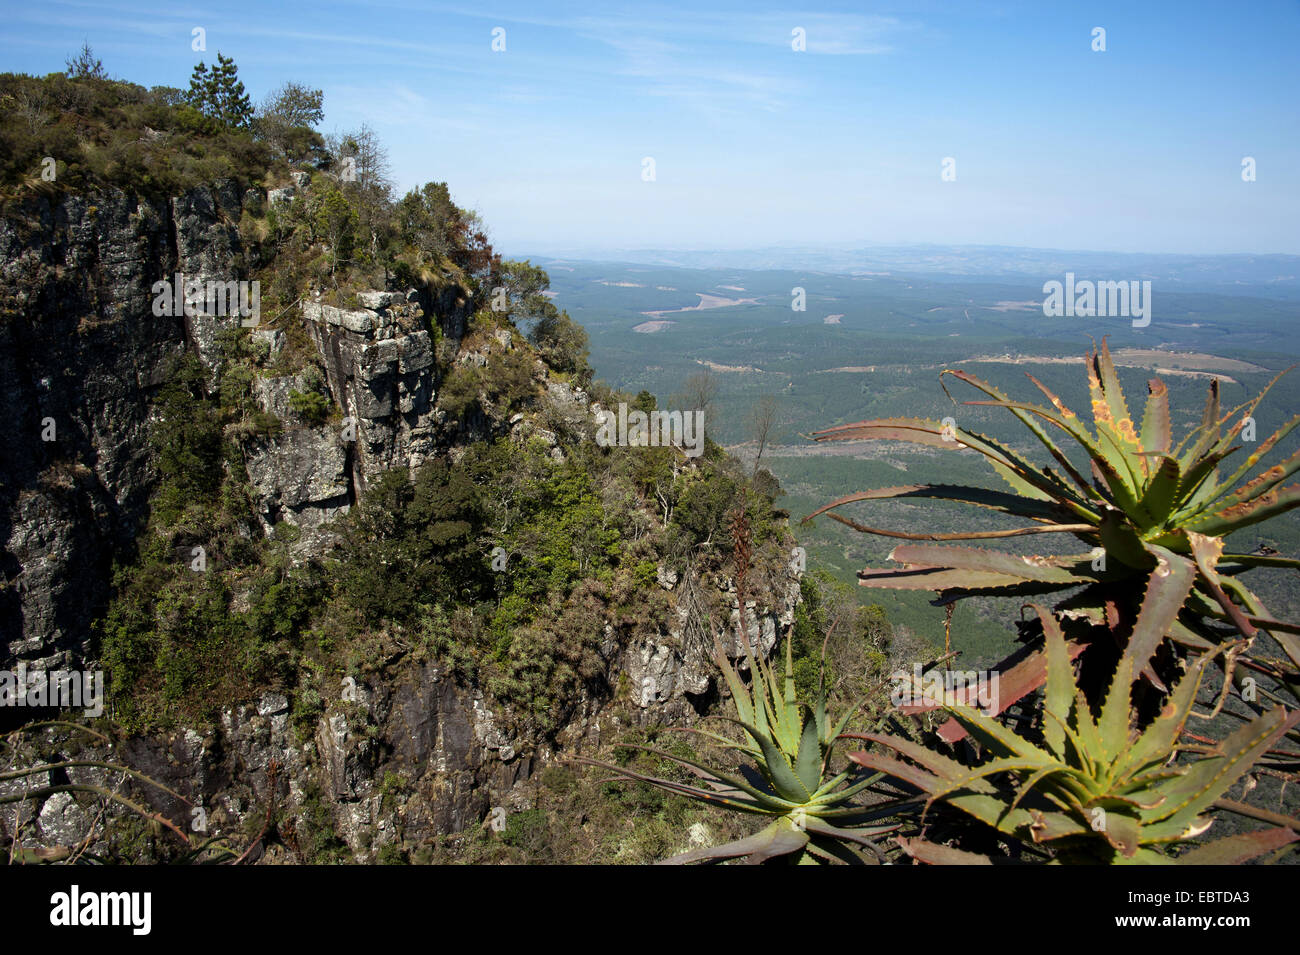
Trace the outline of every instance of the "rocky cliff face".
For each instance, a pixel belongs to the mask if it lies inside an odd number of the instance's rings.
[[[458,684],[440,665],[427,663],[403,667],[382,679],[343,684],[307,739],[291,725],[289,700],[273,692],[223,713],[215,725],[154,736],[135,736],[82,748],[54,748],[52,758],[98,759],[132,766],[184,797],[179,799],[152,787],[139,787],[134,795],[164,816],[202,835],[231,837],[235,845],[247,844],[271,814],[294,821],[280,829],[286,844],[253,843],[250,861],[295,861],[302,848],[292,843],[312,828],[325,828],[339,836],[341,858],[374,863],[385,846],[412,847],[483,823],[495,806],[511,812],[532,808],[536,790],[527,782],[546,764],[615,740],[630,725],[695,720],[701,702],[716,691],[714,666],[708,662],[715,633],[692,627],[679,607],[680,629],[651,633],[607,631],[611,681],[626,673],[633,691],[622,700],[582,699],[555,740],[541,745],[510,733],[502,714],[494,712],[480,693]],[[46,847],[76,845],[96,831],[94,820],[67,795],[55,795],[36,809],[36,836]],[[750,607],[746,615],[751,644],[767,653],[780,632],[791,625],[796,588],[788,588],[780,608]],[[69,769],[70,781],[111,787],[119,780],[98,767]],[[16,831],[21,805],[0,806],[0,831]],[[732,626],[716,633],[733,654],[742,654],[735,617]],[[201,809],[204,829],[197,830],[195,809]]]
[[[169,359],[189,349],[215,372],[217,332],[229,318],[153,316],[151,285],[178,272],[207,282],[246,274],[238,223],[245,208],[266,202],[265,194],[224,183],[165,202],[145,203],[121,193],[27,204],[23,216],[0,221],[0,412],[13,430],[0,464],[0,667],[22,658],[33,667],[80,667],[94,659],[89,626],[107,599],[111,561],[126,554],[145,514],[152,485],[148,437],[150,405]],[[661,571],[658,579],[670,602],[670,627],[605,623],[602,651],[605,690],[571,703],[567,724],[548,743],[511,735],[510,719],[431,662],[392,667],[371,682],[337,688],[309,740],[294,733],[285,697],[272,693],[225,712],[218,725],[117,741],[94,749],[98,756],[124,760],[203,807],[213,833],[248,833],[271,803],[300,818],[324,812],[356,860],[372,860],[387,843],[416,843],[479,823],[492,805],[520,808],[530,799],[521,782],[559,753],[598,744],[626,724],[691,721],[719,694],[711,656],[716,638],[739,657],[739,607],[727,581]],[[435,339],[458,346],[469,316],[465,297],[452,290],[360,293],[356,308],[305,302],[300,316],[326,370],[325,390],[337,409],[331,421],[245,440],[244,459],[255,513],[266,534],[283,521],[298,527],[297,557],[320,554],[332,539],[331,526],[382,472],[455,452],[469,436],[444,425],[435,406]],[[779,574],[745,610],[750,642],[766,654],[791,625],[799,588],[794,574]],[[53,797],[38,807],[37,826],[46,845],[66,845],[84,837],[93,823],[69,798]],[[546,375],[538,364],[550,411],[575,425],[591,421],[588,395]],[[257,379],[253,393],[265,411],[288,420],[291,393],[309,389],[302,373]],[[188,820],[191,807],[151,789],[140,794],[171,819]],[[263,327],[250,333],[275,353],[285,345],[282,332]],[[517,415],[496,431],[548,436]],[[12,832],[17,808],[6,806],[0,822]],[[483,364],[482,354],[460,353],[458,360]]]
[[[0,221],[0,410],[12,430],[0,463],[0,568],[5,585],[0,594],[0,663],[22,658],[40,666],[75,666],[88,657],[90,621],[106,599],[110,561],[128,547],[146,508],[150,486],[148,423],[151,401],[169,359],[190,347],[210,359],[216,319],[195,321],[152,314],[152,284],[179,271],[195,277],[227,279],[241,267],[241,241],[236,227],[245,198],[232,182],[165,202],[147,202],[119,192],[51,201],[31,198],[18,213]]]
[[[151,482],[148,434],[150,403],[169,361],[188,348],[215,372],[217,334],[231,317],[153,315],[153,283],[181,275],[206,283],[247,275],[238,224],[245,208],[261,208],[266,196],[226,181],[165,202],[147,202],[117,191],[59,200],[31,199],[19,214],[0,220],[0,406],[12,431],[0,465],[0,665],[24,658],[36,666],[76,666],[89,655],[89,623],[105,601],[111,560],[125,551],[145,513]],[[414,467],[434,451],[431,333],[414,326],[423,308],[441,307],[446,336],[463,335],[466,303],[452,289],[439,293],[363,293],[363,308],[346,310],[304,303],[301,313],[327,367],[331,394],[357,426],[358,442],[343,441],[340,427],[292,429],[248,449],[248,468],[265,528],[285,519],[305,530],[299,552],[317,551],[327,539],[321,528],[365,491],[367,477],[399,464]],[[258,380],[257,395],[264,409],[287,420],[289,391],[305,389],[300,377]],[[274,349],[284,336],[267,329],[258,332]]]

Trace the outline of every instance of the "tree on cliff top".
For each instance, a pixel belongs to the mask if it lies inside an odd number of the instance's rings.
[[[238,75],[234,61],[218,52],[218,63],[210,69],[202,61],[194,68],[186,98],[187,102],[206,116],[217,120],[228,126],[246,130],[250,125],[253,115],[251,102]]]
[[[81,50],[75,58],[69,58],[66,62],[66,75],[73,79],[108,79],[108,75],[99,59],[95,57],[92,49],[88,43],[83,42]]]
[[[267,96],[258,108],[254,124],[256,133],[268,142],[280,155],[295,161],[302,160],[324,150],[323,138],[312,128],[323,120],[323,91],[294,82],[287,82]]]

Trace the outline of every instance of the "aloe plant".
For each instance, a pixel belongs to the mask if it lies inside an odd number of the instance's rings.
[[[706,788],[643,774],[591,758],[580,761],[700,802],[770,819],[768,824],[756,834],[723,845],[692,850],[665,861],[671,865],[743,858],[752,864],[777,859],[802,864],[879,862],[884,854],[872,838],[897,830],[898,824],[875,824],[894,810],[894,802],[865,807],[853,804],[853,799],[882,778],[879,774],[856,780],[857,767],[833,774],[828,771],[833,748],[855,710],[850,709],[836,722],[827,714],[824,687],[820,688],[809,707],[797,699],[790,645],[787,640],[784,679],[779,680],[773,668],[749,649],[747,655],[753,680],[752,693],[719,647],[714,657],[729,686],[736,715],[732,721],[745,731],[739,741],[706,730],[683,730],[698,733],[725,750],[741,754],[748,763],[732,773],[656,749],[636,746],[689,768]]]
[[[1217,378],[1211,384],[1201,423],[1173,446],[1167,386],[1152,378],[1140,426],[1134,423],[1106,343],[1086,356],[1093,430],[1036,378],[1028,376],[1050,401],[1050,407],[1014,400],[983,380],[958,369],[943,372],[989,396],[967,404],[1007,408],[1047,450],[1056,466],[1038,466],[994,438],[927,419],[891,418],[846,424],[815,433],[818,441],[878,439],[912,442],[944,450],[968,448],[982,454],[1011,490],[924,483],[847,494],[815,511],[805,521],[823,513],[862,532],[914,541],[943,542],[1050,534],[1070,534],[1088,548],[1087,552],[1030,556],[939,543],[902,543],[889,556],[902,567],[860,571],[860,583],[883,588],[934,590],[944,604],[971,594],[1029,595],[1084,587],[1069,600],[1070,613],[1116,629],[1115,594],[1134,593],[1134,580],[1172,573],[1195,583],[1186,613],[1167,633],[1186,648],[1201,652],[1217,644],[1220,631],[1202,625],[1207,617],[1232,623],[1248,640],[1265,630],[1277,641],[1291,662],[1259,664],[1296,697],[1300,657],[1300,626],[1275,620],[1236,575],[1257,566],[1300,568],[1298,559],[1224,552],[1222,537],[1300,506],[1300,484],[1284,484],[1300,467],[1300,451],[1245,481],[1252,469],[1300,424],[1300,415],[1289,420],[1225,477],[1219,467],[1240,448],[1232,443],[1279,376],[1252,400],[1222,414]],[[890,499],[926,499],[964,502],[1030,522],[1010,529],[941,534],[899,532],[865,525],[832,511],[850,503]],[[1048,432],[1047,425],[1068,435],[1087,454],[1088,474],[1076,466]]]
[[[1130,696],[1138,674],[1146,668],[1152,647],[1131,643],[1122,657],[1099,710],[1095,714],[1074,676],[1067,643],[1059,623],[1045,607],[1035,606],[1046,636],[1047,668],[1040,745],[950,693],[944,695],[942,706],[989,752],[988,760],[970,767],[910,740],[879,733],[853,734],[893,752],[860,751],[849,756],[865,768],[891,775],[927,793],[926,809],[939,800],[1027,843],[1053,847],[1058,862],[1157,863],[1180,861],[1207,863],[1244,861],[1297,840],[1300,821],[1203,845],[1177,861],[1161,850],[1168,845],[1190,841],[1209,829],[1214,819],[1204,813],[1285,733],[1300,722],[1300,714],[1278,706],[1251,719],[1210,748],[1180,742],[1210,655],[1193,658],[1157,716],[1141,726]],[[917,838],[899,841],[910,856],[939,864],[982,861],[969,854]]]

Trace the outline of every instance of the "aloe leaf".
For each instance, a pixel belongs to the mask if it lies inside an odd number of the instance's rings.
[[[841,790],[827,792],[825,797],[833,797],[832,802],[836,804],[846,801],[861,792],[880,781],[881,775],[877,773],[859,781]],[[836,778],[843,778],[849,774],[843,773]],[[860,812],[864,810],[855,809],[850,811]],[[835,815],[833,811],[824,815]]]
[[[1099,436],[1112,445],[1115,451],[1109,452],[1104,449],[1100,440],[1095,441],[1076,418],[1066,418],[1035,405],[1011,401],[971,401],[966,404],[1000,407],[1024,410],[1056,425],[1076,440],[1103,469],[1107,476],[1107,483],[1112,493],[1130,506],[1136,503],[1136,481],[1132,476],[1128,464],[1118,443],[1104,431]]]
[[[1220,380],[1215,378],[1210,381],[1205,409],[1203,413],[1201,425],[1190,433],[1179,446],[1180,454],[1176,453],[1184,470],[1188,469],[1192,463],[1200,458],[1219,440],[1221,424],[1220,411]]]
[[[1144,669],[1171,628],[1195,581],[1195,567],[1192,562],[1163,548],[1152,545],[1148,549],[1157,560],[1157,564],[1148,577],[1146,592],[1125,653],[1132,658],[1135,672]]]
[[[755,657],[746,632],[743,636],[746,647],[746,656],[749,663],[753,687],[752,697],[753,701],[754,726],[763,737],[770,737],[773,731],[771,723],[775,714],[769,712],[769,705],[771,698],[771,681],[770,668],[764,659]],[[758,738],[742,719],[739,724],[748,731],[756,744],[762,746]]]
[[[973,591],[1015,589],[1027,582],[1022,578],[999,574],[978,572],[938,567],[907,567],[903,568],[865,568],[857,574],[861,585],[887,589],[939,591],[958,589]],[[1045,589],[1058,589],[1054,585]]]
[[[952,442],[944,439],[942,423],[927,419],[897,417],[893,418],[872,419],[839,425],[813,432],[812,437],[816,440],[874,440],[882,432],[888,439],[911,441],[933,447],[950,447]],[[906,437],[898,437],[899,433]]]
[[[807,727],[801,721],[794,676],[792,657],[792,640],[786,640],[786,662],[784,692],[782,702],[784,706],[784,715],[783,726],[787,735],[787,751],[793,754],[798,752],[800,734],[807,733]],[[820,750],[818,755],[820,763]],[[815,736],[815,726],[813,730]]]
[[[899,823],[880,826],[847,828],[837,827],[828,823],[820,816],[808,815],[803,819],[803,824],[807,831],[832,838],[847,841],[874,848],[874,844],[871,837],[898,830]]]
[[[993,750],[1000,750],[1014,756],[1027,759],[1035,759],[1045,762],[1051,761],[1051,756],[1003,725],[996,719],[984,715],[977,709],[957,703],[951,694],[945,694],[944,708],[966,727],[971,736]]]
[[[1240,572],[1226,565],[1237,565],[1241,568],[1262,567],[1272,567],[1292,569],[1300,569],[1300,559],[1287,558],[1270,555],[1225,553],[1221,559],[1221,571],[1226,574]]]
[[[1142,449],[1130,412],[1109,351],[1107,338],[1103,337],[1099,356],[1094,354],[1094,364],[1100,375],[1102,385],[1114,425],[1119,435],[1137,451]]]
[[[860,806],[849,806],[834,808],[816,808],[815,817],[825,820],[843,820],[857,829],[863,823],[896,815],[901,808],[906,807],[911,808],[918,804],[916,799],[896,799],[889,802],[866,807]]]
[[[971,785],[974,791],[950,796],[944,802],[1003,832],[1013,833],[1019,828],[1028,828],[1035,820],[1026,810],[1018,809],[1008,812],[1007,806],[985,780],[974,780]],[[884,773],[928,794],[938,788],[942,780],[921,768],[886,755],[867,751],[851,753],[850,758],[864,767]],[[1055,830],[1051,838],[1086,831],[1076,823],[1069,822]],[[887,745],[893,746],[900,741],[892,737],[882,741]],[[954,764],[961,770],[966,770],[959,764]]]
[[[764,757],[762,767],[768,777],[771,781],[778,795],[795,803],[803,804],[811,797],[813,789],[806,788],[792,769],[785,755],[772,739],[765,735],[758,735],[755,728],[747,727],[762,749]]]
[[[914,838],[898,837],[896,841],[908,856],[920,862],[935,865],[993,865],[992,861],[989,857],[937,844],[918,837]]]
[[[829,864],[844,864],[848,865],[871,864],[879,864],[879,860],[871,855],[856,853],[841,843],[830,840],[819,840],[815,838],[811,838],[804,848],[804,856]]]
[[[823,739],[828,749],[845,731],[851,718],[860,708],[863,702],[859,700],[846,710],[833,730],[833,731],[823,737]]]
[[[1240,468],[1224,481],[1218,496],[1236,488],[1238,484],[1258,463],[1269,452],[1285,437],[1291,433],[1300,423],[1300,414],[1288,421],[1268,438],[1253,452],[1247,458]]]
[[[1188,465],[1180,465],[1182,474],[1176,497],[1179,506],[1176,516],[1195,513],[1221,494],[1223,488],[1218,479],[1218,464],[1225,458],[1240,448],[1234,447],[1218,451],[1213,451]]]
[[[1142,836],[1144,845],[1149,846],[1179,842],[1198,838],[1210,828],[1214,821],[1213,817],[1181,814],[1157,821],[1149,821],[1144,824]]]
[[[784,812],[795,807],[791,803],[766,797],[762,800],[747,800],[669,780],[640,773],[631,769],[580,756],[576,761],[608,770],[626,778],[645,783],[668,792],[685,796],[694,800],[722,806],[744,812],[759,814],[768,814],[772,812]]]
[[[968,768],[965,774],[957,778],[946,781],[944,785],[931,793],[931,800],[940,800],[956,791],[969,788],[975,782],[998,774],[1031,771],[1036,779],[1041,774],[1059,773],[1068,768],[1045,754],[1039,758],[1022,758],[1018,757],[996,758],[977,766]],[[1014,802],[1010,808],[1016,807]]]
[[[663,861],[660,865],[683,865],[697,862],[746,857],[752,864],[803,850],[809,839],[807,833],[796,829],[784,820],[777,820],[754,835],[717,847],[695,849]]]
[[[1144,412],[1141,433],[1141,442],[1144,450],[1159,452],[1165,454],[1169,453],[1172,438],[1167,386],[1159,378],[1153,378],[1148,383],[1148,398]]]
[[[828,718],[826,713],[824,692],[819,691],[812,708],[812,713],[819,746],[825,756],[830,746],[837,734],[830,734],[828,727]],[[823,666],[822,678],[824,681],[824,659]]]
[[[1030,414],[1021,410],[1013,409],[1013,413],[1034,435],[1044,446],[1067,474],[1075,481],[1086,497],[1096,497],[1091,487],[1060,448]],[[1010,396],[979,378],[964,372],[954,370],[943,372],[969,384],[998,401],[1010,401]],[[1074,415],[1064,405],[1033,376],[1029,375],[1030,380],[1039,387],[1062,413],[1068,416]]]
[[[1077,582],[1077,574],[1058,565],[1048,558],[1015,555],[1004,552],[978,548],[924,544],[904,544],[894,548],[889,559],[908,565],[927,567],[941,567],[985,573],[993,573],[1024,580],[1067,585]]]
[[[1039,499],[1027,500],[1023,495],[1013,494],[976,487],[957,485],[926,485],[896,486],[856,492],[837,499],[813,511],[804,521],[808,521],[831,509],[859,501],[916,498],[948,500],[976,505],[1010,515],[1043,521],[1064,521],[1070,517],[1069,510],[1049,499],[1052,503]],[[1025,487],[1033,488],[1026,482]]]
[[[721,748],[757,756],[761,756],[761,749],[749,742],[738,742],[706,729],[694,727],[667,727],[672,730],[685,733],[689,733],[700,736]]]
[[[1048,678],[1048,655],[1039,649],[1010,668],[998,673],[998,700],[996,712],[987,715],[999,715],[1029,694],[1043,685]],[[939,727],[936,732],[944,742],[953,743],[966,736],[966,730],[953,718]],[[1069,662],[1080,655],[1085,648],[1082,643],[1069,643],[1066,650],[1067,658],[1066,672],[1071,673]],[[1072,684],[1068,692],[1073,693]]]
[[[1177,460],[1171,457],[1164,457],[1149,480],[1140,501],[1140,507],[1147,517],[1150,525],[1162,525],[1169,519],[1180,486],[1181,472]]]
[[[941,780],[957,778],[966,772],[966,767],[952,759],[910,740],[885,734],[873,733],[855,734],[851,737],[885,745],[919,764],[929,773]],[[864,753],[850,754],[849,758],[862,765],[867,765],[856,757],[869,754]]]
[[[1043,813],[1035,811],[1028,814],[1031,821],[1024,825],[1035,842],[1041,843],[1063,838],[1082,835],[1090,833],[1090,828],[1084,825],[1076,819],[1060,812]]]
[[[1134,678],[1132,657],[1126,654],[1120,660],[1103,704],[1098,726],[1102,747],[1102,760],[1108,765],[1112,764],[1123,752],[1129,741],[1129,731],[1132,683]]]
[[[1010,809],[1015,809],[1026,795],[1036,790],[1039,784],[1053,774],[1061,772],[1062,766],[1058,764],[1039,767],[1018,789],[1015,796],[1010,805]]]
[[[1055,502],[1059,500],[1058,496],[1046,492],[1020,477],[1011,469],[996,461],[990,460],[989,463],[994,472],[1008,484],[1016,494],[1024,497],[1045,502]]]
[[[1209,536],[1225,536],[1234,531],[1260,522],[1300,506],[1300,483],[1281,488],[1274,488],[1244,503],[1235,504],[1204,517],[1188,521],[1187,528]]]
[[[1116,455],[1111,460],[1117,471],[1127,475],[1128,482],[1135,493],[1141,485],[1145,469],[1145,460],[1137,456],[1141,449],[1125,407],[1122,419],[1127,423],[1128,435],[1124,433],[1111,401],[1102,382],[1101,360],[1097,353],[1093,352],[1086,363],[1088,383],[1094,422],[1100,443],[1103,438],[1115,449]],[[1118,389],[1118,380],[1113,383]],[[1113,378],[1113,365],[1110,370]]]
[[[1201,685],[1206,667],[1211,660],[1207,655],[1190,660],[1187,670],[1172,690],[1159,714],[1139,735],[1126,754],[1125,762],[1130,772],[1140,770],[1151,765],[1163,765],[1173,752],[1182,733]]]
[[[1220,430],[1240,413],[1242,418],[1222,435],[1211,448],[1218,450],[1223,448],[1237,435],[1244,425],[1246,418],[1252,416],[1256,408],[1282,377],[1286,375],[1297,366],[1293,365],[1276,374],[1263,389],[1251,399],[1237,406],[1219,418],[1216,428]]]
[[[921,419],[895,418],[860,422],[814,433],[815,440],[901,440],[949,450],[958,450],[965,446],[980,453],[993,462],[1000,463],[1053,498],[1059,498],[1079,514],[1089,513],[1077,493],[1063,482],[1044,473],[992,438],[962,429],[951,432],[938,422]]]
[[[823,760],[820,740],[815,722],[811,718],[804,723],[803,732],[799,742],[795,765],[795,771],[799,780],[810,795],[816,792],[820,784]]]
[[[1061,761],[1080,770],[1088,777],[1095,777],[1098,773],[1099,767],[1097,763],[1099,744],[1095,738],[1097,729],[1089,716],[1085,716],[1085,724],[1092,727],[1091,744],[1083,738],[1077,730],[1055,712],[1044,711],[1044,725],[1050,722],[1060,727],[1065,740],[1073,750],[1074,758],[1071,762],[1068,751]],[[1086,706],[1081,691],[1075,688],[1075,701],[1076,706]]]
[[[734,795],[743,793],[772,811],[785,811],[800,804],[800,801],[782,798],[779,793],[766,792],[739,776],[728,774],[694,760],[649,747],[641,746],[629,746],[692,769],[707,782],[716,781],[735,791]],[[626,774],[624,768],[598,763],[605,768],[611,768]],[[649,776],[642,781],[651,781]]]
[[[856,751],[849,754],[849,758],[865,768],[883,773],[888,776],[899,780],[923,792],[928,793],[939,785],[941,781],[938,777],[923,769],[893,757],[868,751]]]
[[[1229,495],[1218,500],[1215,509],[1221,511],[1253,500],[1280,484],[1300,469],[1300,451],[1297,451],[1280,463],[1272,466],[1236,489]],[[1210,502],[1207,500],[1202,503],[1202,508],[1207,507]]]
[[[1073,731],[1077,736],[1077,746],[1082,748],[1078,751],[1091,763],[1095,763],[1102,750],[1100,732],[1090,706],[1081,689],[1076,688],[1073,715]],[[1095,775],[1095,767],[1090,767],[1090,772]]]
[[[1064,758],[1064,728],[1074,691],[1074,677],[1069,653],[1064,636],[1054,616],[1039,604],[1032,607],[1038,615],[1044,629],[1046,658],[1045,663],[1045,713],[1056,715],[1057,720],[1045,719],[1043,723],[1044,740],[1049,749],[1059,758]]]
[[[743,722],[755,722],[755,715],[753,705],[746,687],[728,660],[726,655],[719,646],[715,661],[723,673],[731,693],[732,697],[739,719]]]
[[[1124,857],[1132,857],[1138,850],[1142,837],[1142,824],[1139,819],[1129,814],[1115,811],[1107,811],[1104,824],[1100,831],[1108,843]]]
[[[1217,750],[1224,755],[1206,757],[1196,761],[1179,778],[1163,784],[1159,789],[1169,799],[1168,803],[1152,811],[1151,820],[1156,821],[1199,814],[1231,787],[1276,740],[1300,722],[1300,710],[1288,714],[1284,707],[1279,706],[1247,722],[1219,743]]]
[[[1054,715],[1056,720],[1044,719],[1043,724],[1043,737],[1049,749],[1059,757],[1065,756],[1065,724],[1070,715],[1070,705],[1073,701],[1075,692],[1074,669],[1071,665],[1071,660],[1084,650],[1080,645],[1072,655],[1065,641],[1065,635],[1052,612],[1040,604],[1033,604],[1033,609],[1042,625],[1046,654],[1046,664],[1044,676],[1047,684],[1043,701],[1046,713]]]
[[[1187,853],[1178,857],[1177,862],[1181,865],[1241,865],[1269,852],[1286,846],[1300,839],[1300,834],[1284,826],[1221,838],[1210,843],[1198,846]]]

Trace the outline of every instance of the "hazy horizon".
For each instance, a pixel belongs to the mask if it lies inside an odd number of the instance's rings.
[[[706,246],[679,245],[579,246],[526,241],[513,244],[521,254],[531,254],[553,258],[582,258],[587,261],[603,261],[591,257],[603,254],[644,253],[665,253],[687,254],[695,252],[748,253],[785,250],[794,251],[828,251],[958,249],[1097,255],[1164,257],[1194,259],[1254,258],[1272,257],[1300,259],[1300,252],[1241,251],[1198,253],[1181,252],[1164,249],[1127,250],[1077,247],[1056,247],[994,243],[954,243],[921,241],[895,243],[863,239],[821,243],[787,242],[758,243]]]

